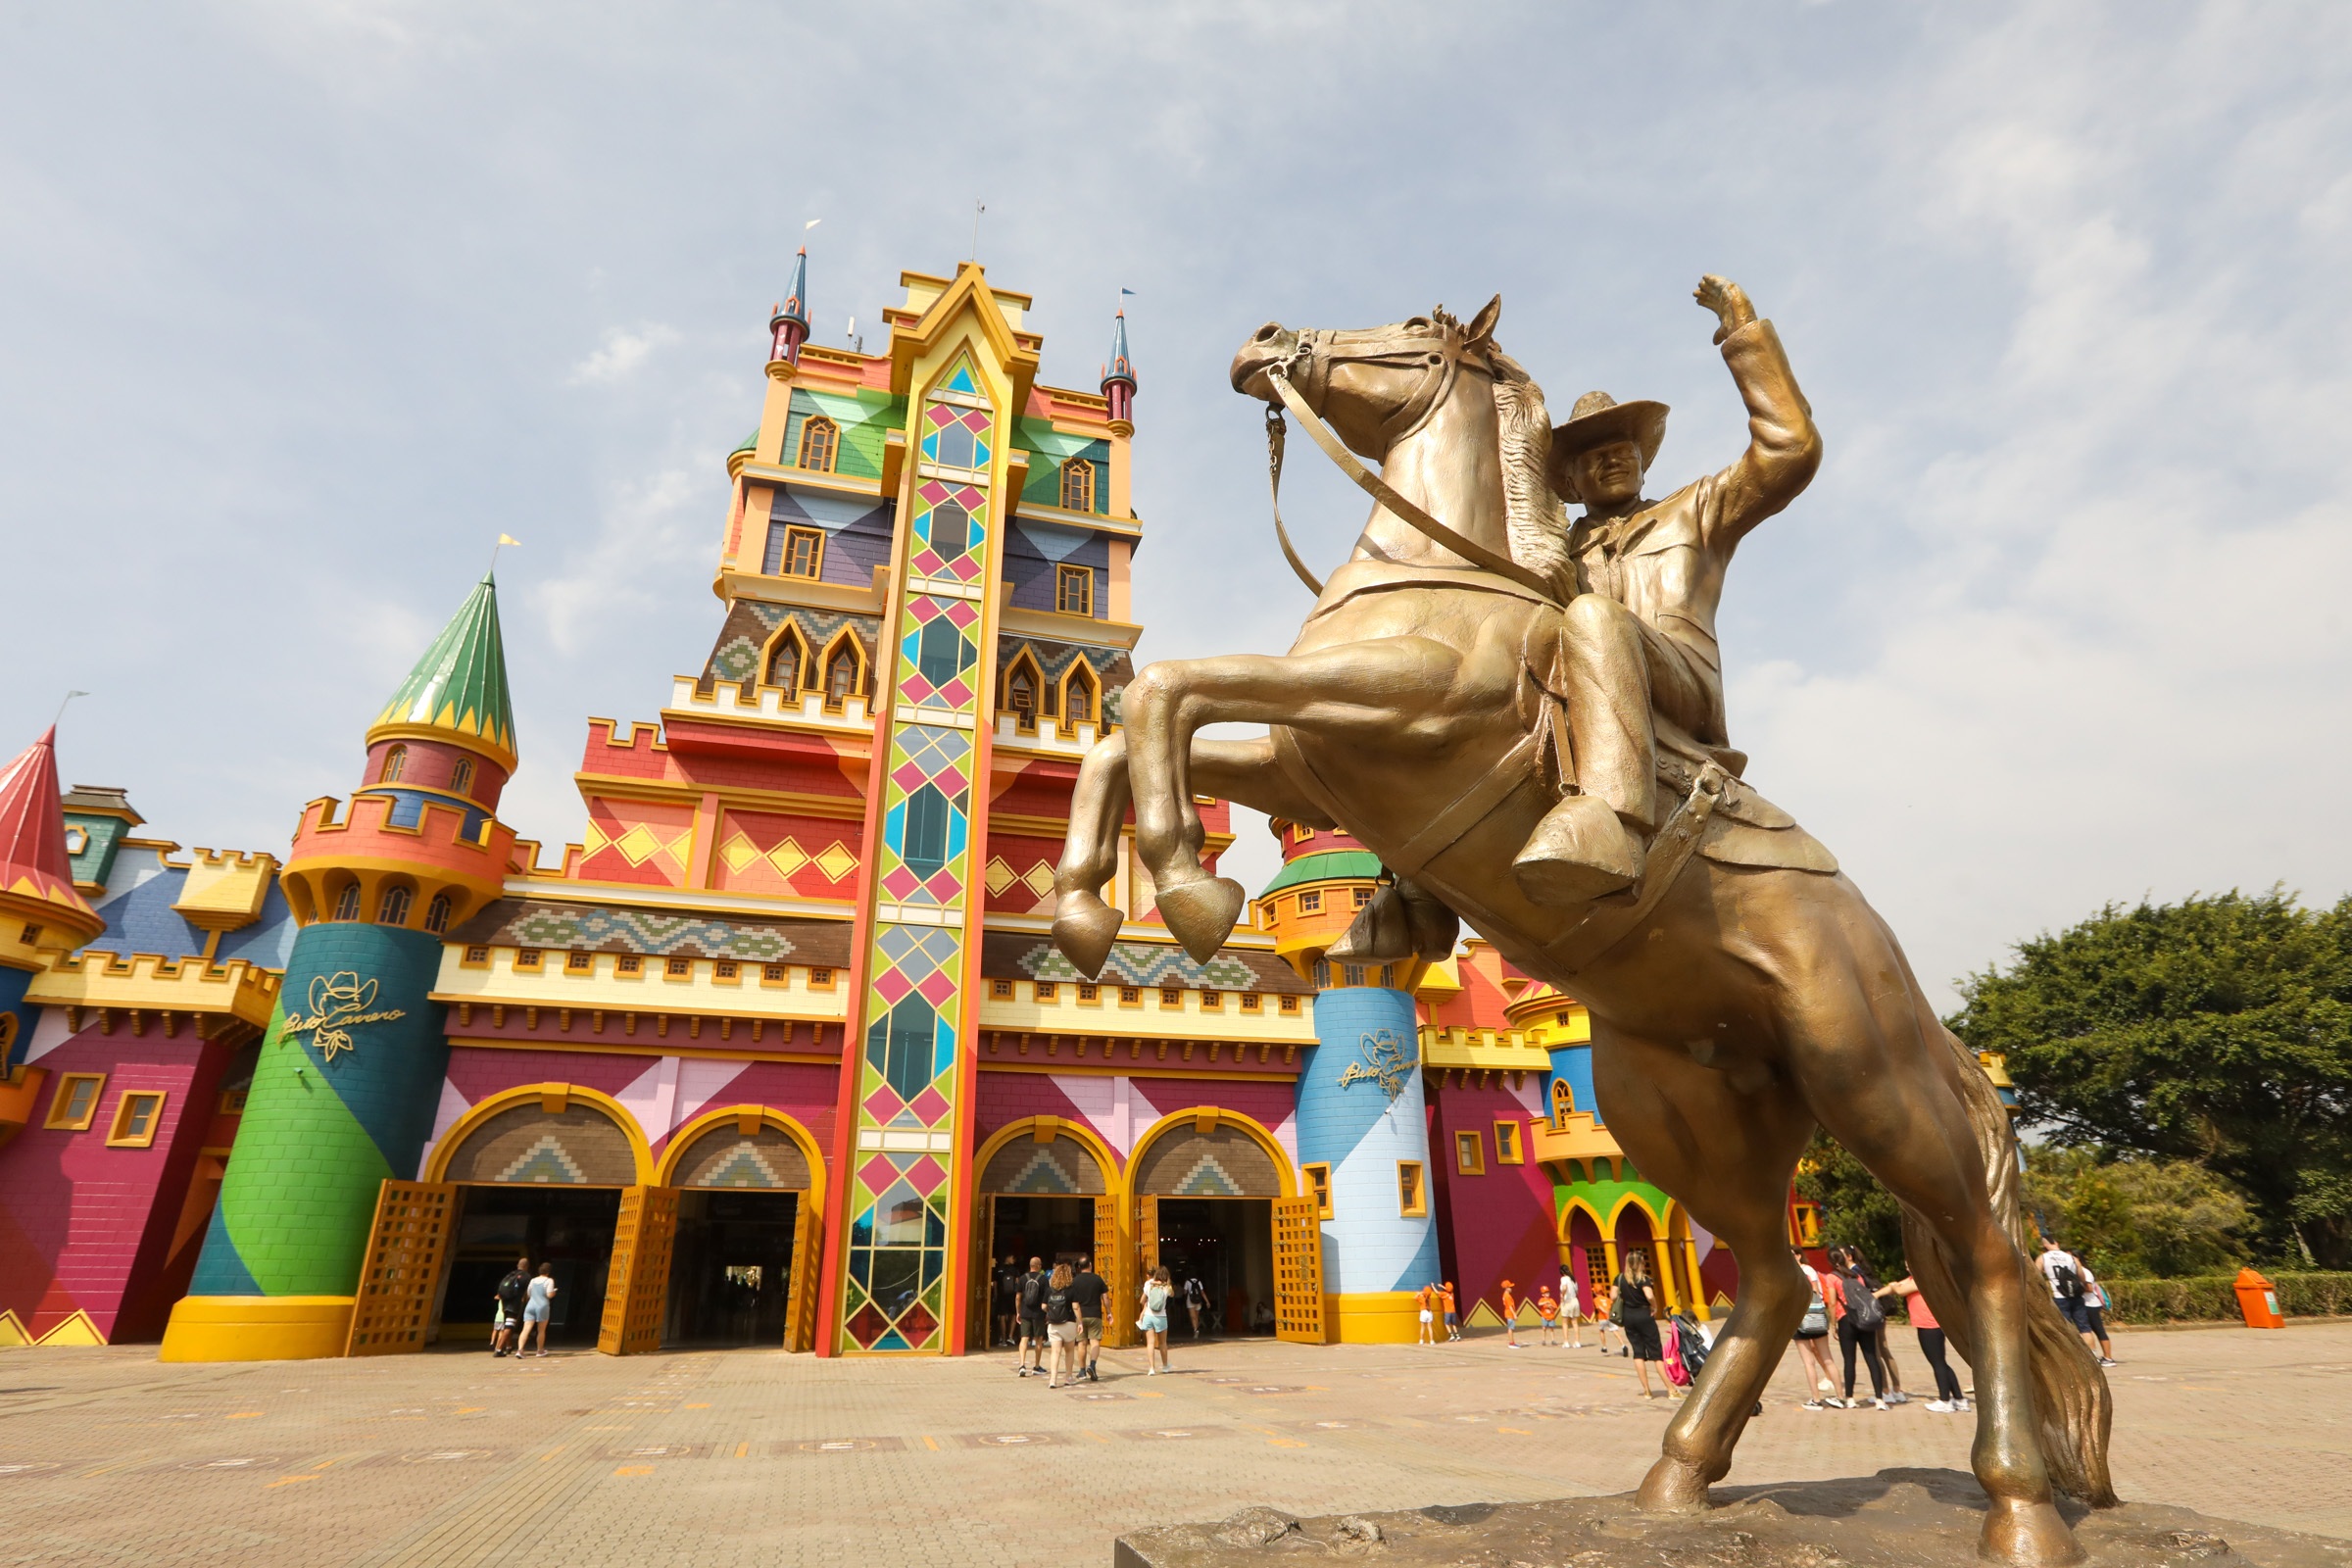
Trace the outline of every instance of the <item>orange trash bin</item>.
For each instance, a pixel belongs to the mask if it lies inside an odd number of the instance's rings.
[[[2242,1268],[2234,1286],[2246,1325],[2251,1328],[2283,1329],[2283,1318],[2278,1307],[2276,1292],[2271,1282],[2251,1268]]]

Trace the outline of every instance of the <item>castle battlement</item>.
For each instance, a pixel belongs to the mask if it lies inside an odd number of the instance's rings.
[[[175,959],[153,954],[119,955],[98,948],[62,957],[32,980],[26,998],[42,1005],[66,1008],[70,1027],[77,1032],[85,1026],[84,1014],[95,1012],[97,1028],[111,1034],[119,1016],[133,1034],[145,1033],[151,1022],[169,1037],[176,1034],[182,1020],[235,1021],[259,1030],[267,1027],[282,982],[280,973],[240,958],[210,965],[199,958]],[[200,1025],[198,1033],[208,1038],[217,1030]]]

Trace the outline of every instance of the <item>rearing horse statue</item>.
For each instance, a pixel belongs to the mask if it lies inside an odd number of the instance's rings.
[[[1455,910],[1521,969],[1577,997],[1592,1013],[1595,1086],[1610,1129],[1632,1161],[1736,1253],[1740,1298],[1638,1494],[1647,1509],[1699,1511],[1799,1323],[1811,1294],[1787,1246],[1785,1195],[1814,1127],[1825,1127],[1900,1200],[1911,1267],[1937,1317],[1977,1375],[1975,1472],[1990,1500],[1980,1552],[2017,1566],[2073,1563],[2083,1555],[2053,1501],[2057,1490],[2108,1506],[2109,1390],[2022,1250],[2017,1149],[2006,1112],[1972,1054],[1938,1020],[1888,927],[1822,849],[1738,776],[1744,759],[1659,722],[1658,800],[1673,804],[1633,887],[1564,906],[1512,870],[1548,815],[1577,793],[1559,720],[1561,634],[1581,603],[1544,472],[1548,424],[1540,390],[1493,341],[1499,300],[1463,324],[1439,312],[1379,329],[1298,332],[1270,322],[1239,350],[1231,374],[1237,391],[1289,406],[1345,465],[1336,443],[1382,466],[1374,512],[1350,561],[1334,572],[1290,654],[1153,662],[1124,691],[1122,731],[1098,744],[1083,765],[1057,883],[1056,943],[1085,974],[1098,974],[1122,922],[1102,901],[1131,797],[1139,850],[1169,930],[1200,959],[1230,935],[1247,890],[1204,869],[1196,790],[1308,825],[1346,827],[1396,872],[1410,945],[1433,958],[1450,951]],[[1201,726],[1235,721],[1270,727],[1259,741],[1200,739]]]

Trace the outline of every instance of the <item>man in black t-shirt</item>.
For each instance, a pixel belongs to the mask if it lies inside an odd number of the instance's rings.
[[[1018,1376],[1027,1377],[1043,1372],[1042,1359],[1046,1341],[1045,1300],[1050,1276],[1042,1269],[1042,1258],[1034,1256],[1029,1260],[1029,1269],[1019,1280],[1019,1325],[1021,1338]]]
[[[493,1335],[494,1355],[505,1356],[514,1348],[526,1299],[529,1275],[529,1259],[521,1258],[496,1288],[496,1300],[502,1311],[503,1322]]]
[[[1096,1383],[1100,1381],[1097,1365],[1102,1345],[1105,1299],[1109,1294],[1108,1283],[1092,1269],[1091,1258],[1081,1258],[1070,1289],[1082,1322],[1083,1361],[1079,1376]]]

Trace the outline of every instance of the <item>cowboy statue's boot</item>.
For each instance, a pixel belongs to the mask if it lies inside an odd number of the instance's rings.
[[[1565,906],[1590,902],[1632,886],[1642,874],[1645,852],[1643,838],[1598,796],[1580,794],[1565,797],[1541,821],[1513,862],[1513,877],[1529,900],[1549,906]]]
[[[1382,882],[1344,935],[1326,952],[1326,958],[1355,962],[1386,962],[1416,957],[1435,962],[1451,956],[1459,934],[1460,919],[1449,907],[1412,882],[1400,878]]]

